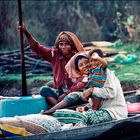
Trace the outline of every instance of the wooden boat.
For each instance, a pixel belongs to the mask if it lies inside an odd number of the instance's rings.
[[[140,138],[140,115],[136,115],[123,120],[109,122],[101,124],[89,126],[84,128],[80,128],[71,130],[66,130],[64,131],[51,133],[28,136],[21,137],[9,138],[7,139],[22,140],[37,140],[58,139],[64,140],[71,139],[95,139],[99,140],[103,139],[103,140],[108,138],[110,140],[117,140],[136,139]]]
[[[140,112],[131,112],[130,114],[129,112],[128,118],[120,120],[115,120],[110,122],[102,123],[85,127],[76,129],[68,130],[57,132],[52,133],[40,134],[29,136],[14,137],[8,138],[4,138],[6,139],[23,140],[34,140],[39,139],[43,140],[50,139],[98,139],[106,139],[108,138],[109,140],[111,139],[115,140],[138,139],[140,138]],[[136,102],[140,102],[140,95],[133,95],[125,97],[127,103],[128,102],[134,103]]]

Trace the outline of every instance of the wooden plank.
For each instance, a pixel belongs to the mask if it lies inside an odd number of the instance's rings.
[[[93,41],[89,42],[84,42],[82,43],[84,47],[92,46],[97,47],[106,47],[114,45],[114,43],[106,41]]]

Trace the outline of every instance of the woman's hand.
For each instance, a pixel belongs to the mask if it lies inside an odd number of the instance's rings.
[[[17,24],[17,28],[18,30],[23,32],[27,32],[27,30],[25,24],[23,22],[22,26],[18,24],[20,23],[17,23]]]
[[[31,35],[29,31],[27,29],[24,23],[21,25],[20,26],[18,22],[17,24],[17,28],[18,30],[23,32],[27,38],[29,43],[31,47],[35,45],[36,41]]]

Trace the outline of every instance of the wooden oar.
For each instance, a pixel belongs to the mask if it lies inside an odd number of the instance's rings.
[[[25,67],[24,56],[24,52],[23,39],[23,35],[21,29],[20,32],[20,44],[21,54],[21,58],[22,72],[22,96],[27,96],[27,91],[26,76]],[[23,26],[22,25],[22,11],[21,7],[22,9],[21,4],[21,0],[18,0],[18,7],[19,21],[19,25]]]

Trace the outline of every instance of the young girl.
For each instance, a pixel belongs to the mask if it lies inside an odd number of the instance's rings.
[[[94,49],[89,52],[90,66],[88,69],[89,69],[89,73],[87,78],[84,79],[82,80],[87,82],[87,84],[83,93],[83,97],[85,98],[88,98],[92,93],[94,89],[94,87],[103,87],[106,80],[106,69],[108,65],[106,60],[104,59],[103,58],[103,52],[99,49]],[[96,110],[97,109],[99,108],[100,100],[99,98],[95,97],[93,98],[92,99],[92,109]],[[75,63],[75,64],[77,68],[77,70],[79,70],[78,65],[78,63]]]

